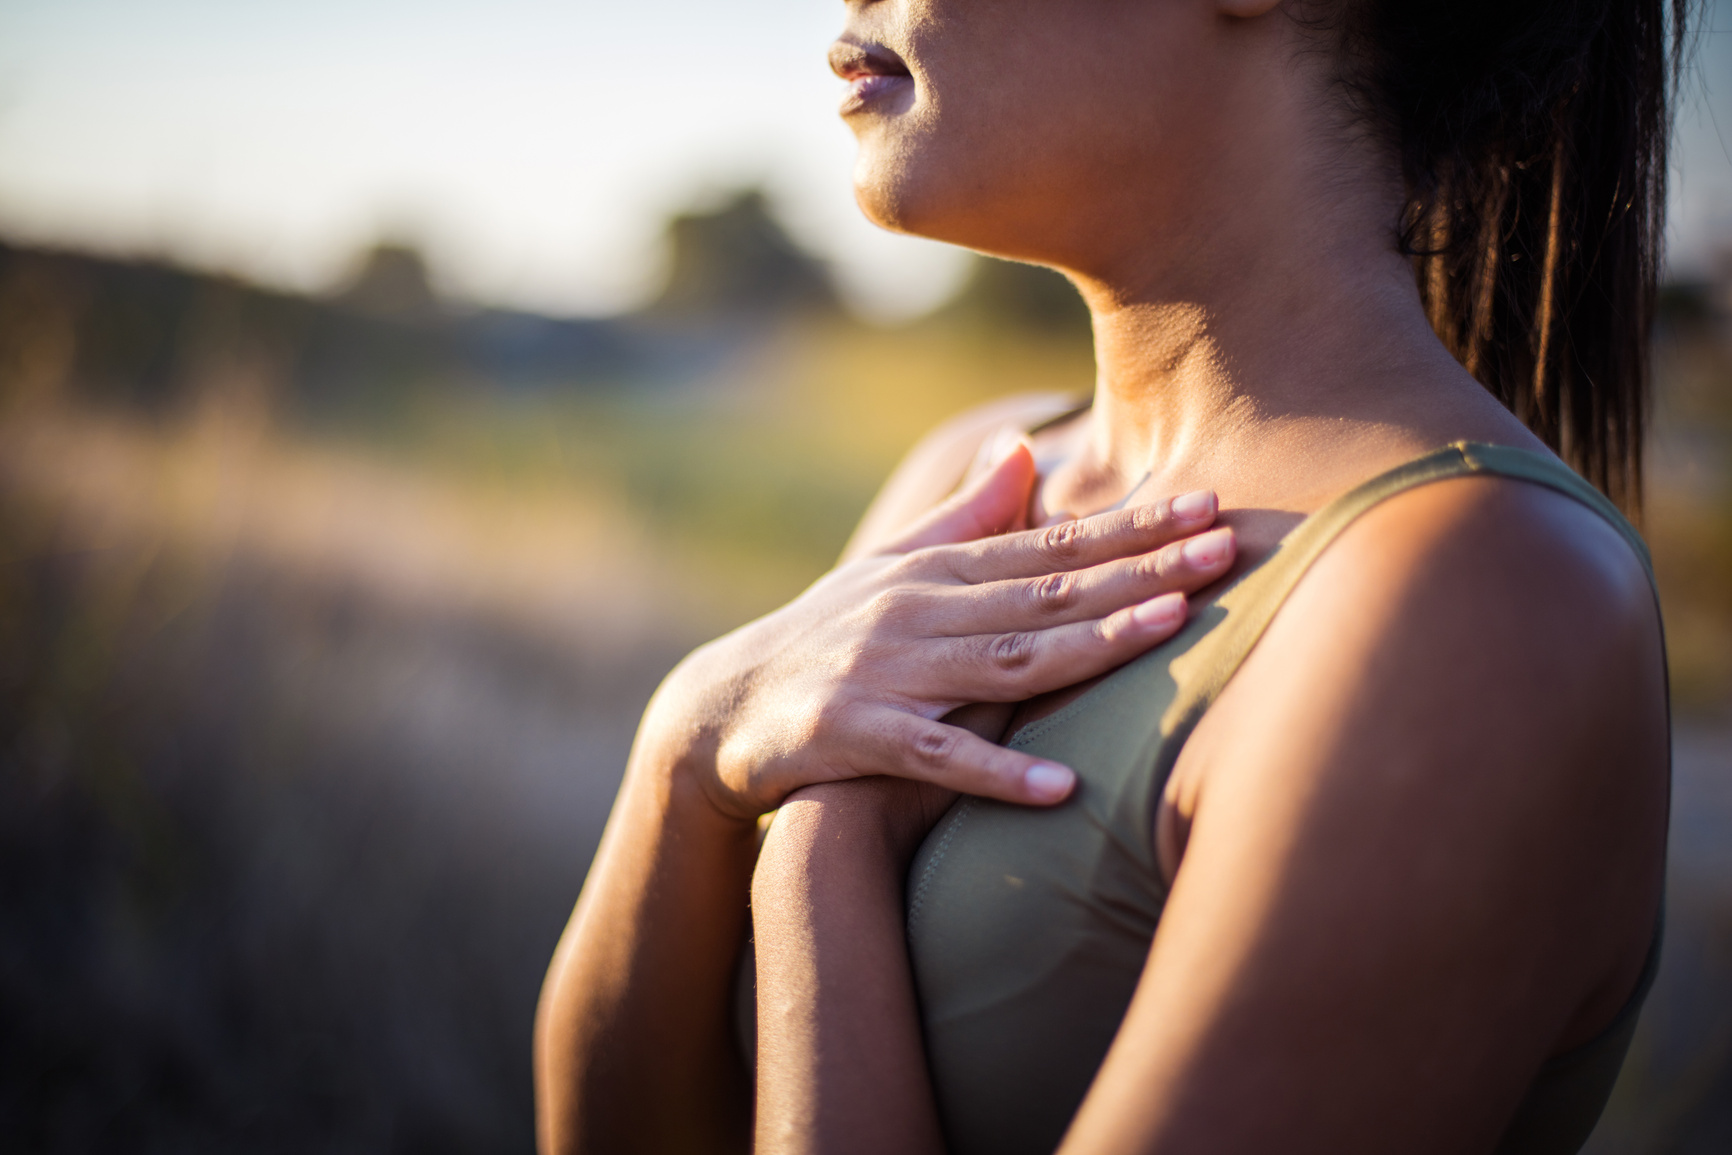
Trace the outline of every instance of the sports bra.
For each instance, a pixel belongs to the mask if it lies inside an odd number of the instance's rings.
[[[1501,476],[1546,486],[1593,508],[1626,539],[1652,580],[1651,560],[1639,535],[1603,496],[1554,458],[1527,450],[1459,442],[1384,473],[1333,501],[1295,527],[1268,558],[1249,570],[1167,642],[1116,671],[1059,710],[1018,730],[1006,745],[1072,766],[1079,787],[1068,801],[1052,809],[1027,808],[975,797],[961,798],[932,830],[911,863],[907,889],[907,934],[936,1099],[952,1155],[1033,1155],[1055,1150],[1096,1074],[1129,1007],[1167,897],[1154,844],[1155,820],[1164,785],[1188,736],[1240,665],[1307,568],[1350,523],[1377,503],[1423,484],[1475,474]],[[1657,966],[1658,928],[1645,968],[1625,1006],[1598,1036],[1546,1063],[1534,1079],[1496,1149],[1499,1155],[1565,1155],[1582,1147],[1605,1105]]]

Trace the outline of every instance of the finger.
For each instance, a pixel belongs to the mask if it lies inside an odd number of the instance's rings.
[[[990,539],[934,548],[930,555],[961,580],[973,583],[1037,576],[1076,569],[1150,551],[1184,537],[1194,535],[1212,523],[1218,510],[1214,492],[1205,490],[1183,495],[1163,502],[1110,512]]]
[[[1181,592],[1166,593],[1095,620],[1072,623],[1047,629],[977,635],[945,642],[925,668],[933,684],[929,691],[986,702],[1018,701],[1087,680],[1126,663],[1176,633],[1186,620],[1186,598]]]
[[[1037,629],[1102,618],[1118,610],[1172,591],[1192,593],[1221,578],[1231,567],[1236,554],[1236,539],[1232,528],[1221,526],[1145,554],[1082,569],[941,590],[926,623],[936,633],[955,636]]]
[[[954,791],[1026,805],[1047,806],[1062,801],[1075,789],[1075,774],[1067,767],[999,746],[962,729],[888,707],[882,711],[861,751],[870,765],[868,772],[932,783]]]
[[[904,553],[930,546],[966,542],[1003,533],[1025,525],[1026,512],[1037,474],[1027,438],[1017,438],[1004,449],[998,459],[955,496],[931,511],[880,552]]]

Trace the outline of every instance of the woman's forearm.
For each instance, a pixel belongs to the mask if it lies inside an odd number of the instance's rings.
[[[730,988],[747,921],[747,898],[757,841],[752,823],[724,816],[678,771],[677,760],[650,750],[637,750],[588,879],[550,967],[537,1016],[535,1055],[539,1144],[544,1155],[593,1152],[746,1150],[750,1140],[751,1086],[732,1037]]]
[[[929,1083],[903,929],[902,865],[906,857],[883,827],[882,809],[857,804],[878,784],[870,780],[821,788],[818,797],[796,797],[781,809],[753,881],[753,925],[757,961],[758,1047],[756,1149],[766,1155],[869,1153],[941,1153],[943,1145]]]

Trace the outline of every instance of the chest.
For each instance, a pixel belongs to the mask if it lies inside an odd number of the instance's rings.
[[[1135,990],[1167,896],[1151,837],[1164,776],[1184,739],[1170,715],[1186,701],[1187,658],[1212,627],[1203,616],[1184,633],[1093,686],[1084,695],[1021,728],[1008,745],[1075,767],[1080,786],[1066,804],[1042,811],[965,797],[936,826],[915,857],[908,880],[908,938],[935,1089],[954,1152],[1052,1151],[1095,1075]]]

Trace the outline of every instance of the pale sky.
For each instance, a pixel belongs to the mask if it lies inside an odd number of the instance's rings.
[[[833,261],[856,298],[881,315],[917,313],[953,289],[961,262],[943,247],[880,233],[858,217],[847,185],[853,142],[834,114],[841,91],[822,58],[843,17],[837,0],[665,0],[654,4],[584,0],[0,0],[0,234],[128,253],[162,255],[291,287],[319,289],[337,279],[359,248],[385,233],[421,242],[446,290],[462,298],[570,313],[601,313],[634,305],[657,286],[659,227],[668,213],[744,183],[766,183],[798,235]],[[1732,84],[1732,0],[1716,0],[1713,26],[1728,32],[1704,37],[1692,103],[1681,116],[1674,216],[1673,263],[1690,268],[1714,245],[1732,242]]]

